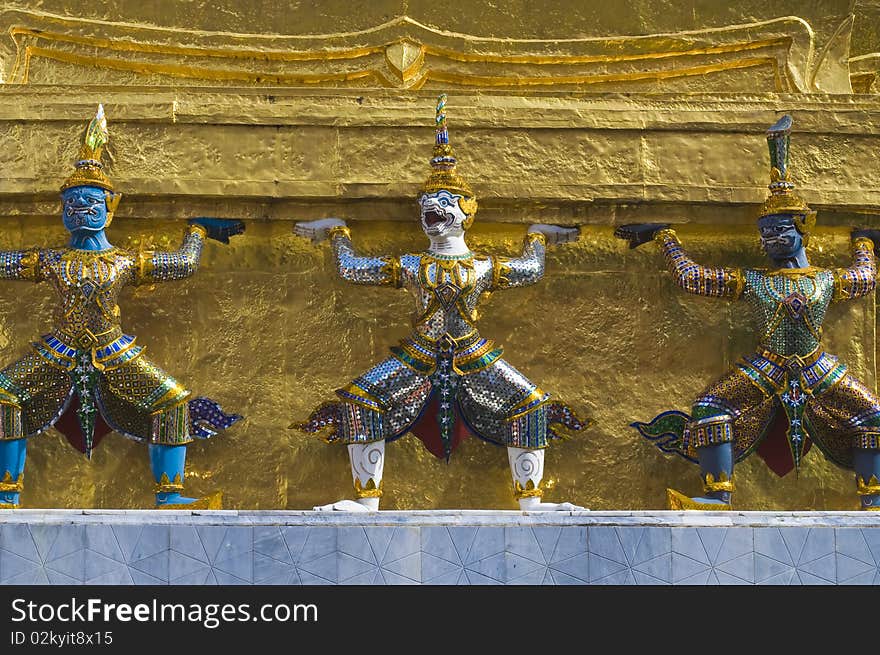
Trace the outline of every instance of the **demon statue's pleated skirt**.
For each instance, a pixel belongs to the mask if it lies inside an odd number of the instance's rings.
[[[797,468],[814,443],[830,461],[844,468],[851,469],[853,449],[880,449],[880,399],[860,381],[848,373],[846,367],[833,355],[819,350],[807,358],[786,358],[765,350],[743,357],[732,370],[710,385],[694,402],[691,415],[676,411],[663,412],[647,423],[634,422],[633,427],[663,451],[677,454],[696,462],[699,448],[733,441],[735,459],[739,461],[754,453],[758,454],[780,477]]]
[[[450,353],[447,357],[441,352],[435,361],[421,369],[417,361],[401,361],[404,356],[389,357],[336,392],[339,400],[321,405],[300,428],[308,432],[329,432],[323,436],[327,441],[351,444],[383,440],[392,441],[410,431],[423,441],[428,450],[439,457],[447,457],[469,433],[498,445],[535,449],[545,448],[551,439],[565,435],[561,428],[577,432],[587,426],[566,405],[550,402],[550,397],[508,363],[498,357],[485,358],[470,370]]]
[[[191,393],[143,355],[143,347],[137,345],[134,337],[125,335],[99,348],[79,349],[67,345],[51,334],[33,344],[33,351],[0,371],[0,439],[14,439],[36,435],[53,426],[60,430],[76,448],[87,454],[112,430],[130,438],[155,444],[182,445],[193,441],[193,437],[208,438],[242,417],[224,414],[218,404],[206,398],[190,399]]]

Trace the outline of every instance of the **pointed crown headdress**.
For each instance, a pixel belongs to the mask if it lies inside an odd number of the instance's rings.
[[[449,140],[446,117],[447,94],[443,93],[438,97],[435,115],[435,142],[430,163],[432,170],[422,189],[422,193],[431,193],[444,189],[464,197],[459,202],[459,206],[469,216],[471,223],[477,210],[477,203],[476,198],[470,186],[465,179],[458,174],[456,170],[457,160]]]
[[[816,222],[816,212],[810,209],[805,200],[795,192],[795,185],[791,178],[789,159],[790,134],[793,122],[792,117],[786,114],[768,129],[766,137],[768,142],[771,168],[770,172],[771,182],[768,187],[771,193],[761,205],[759,218],[775,214],[792,214],[796,228],[804,237],[805,243]]]
[[[77,159],[74,164],[75,170],[65,181],[61,188],[62,191],[75,186],[92,186],[99,187],[112,192],[113,188],[112,183],[105,173],[101,158],[104,146],[110,140],[103,105],[99,104],[96,115],[89,123],[86,129]]]

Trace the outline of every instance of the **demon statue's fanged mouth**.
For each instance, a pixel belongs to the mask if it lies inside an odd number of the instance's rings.
[[[459,204],[461,196],[453,194],[446,190],[441,190],[434,193],[425,194],[420,198],[421,216],[420,216],[423,228],[426,233],[433,236],[441,236],[455,230],[462,230],[467,216],[462,210]]]

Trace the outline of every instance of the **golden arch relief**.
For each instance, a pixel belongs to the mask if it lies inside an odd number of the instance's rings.
[[[216,32],[80,19],[14,9],[0,13],[0,27],[8,36],[4,46],[8,51],[2,77],[7,83],[24,84],[77,80],[110,83],[226,85],[419,88],[424,87],[546,88],[599,91],[616,90],[633,91],[676,90],[675,84],[700,76],[700,89],[708,91],[851,92],[847,60],[849,32],[843,24],[817,55],[813,28],[803,18],[789,17],[717,28],[639,36],[590,37],[548,40],[486,37],[436,29],[404,15],[369,28],[350,32],[286,35]]]

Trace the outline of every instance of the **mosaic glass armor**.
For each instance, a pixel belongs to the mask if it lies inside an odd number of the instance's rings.
[[[771,194],[761,211],[762,240],[772,260],[781,235],[787,231],[803,240],[789,256],[788,265],[767,270],[702,267],[686,253],[672,228],[655,230],[652,237],[660,246],[677,285],[689,294],[743,301],[749,306],[757,327],[758,348],[738,361],[733,368],[696,398],[690,415],[676,411],[664,412],[648,423],[632,424],[663,451],[676,453],[701,464],[705,498],[728,502],[734,489],[733,464],[756,451],[779,476],[797,469],[814,443],[831,462],[848,469],[856,468],[863,507],[872,505],[880,488],[865,492],[880,460],[876,457],[880,443],[880,398],[847,372],[847,366],[822,348],[822,325],[830,303],[861,298],[874,290],[876,273],[873,240],[854,232],[852,265],[848,268],[825,269],[808,266],[804,249],[815,215],[794,192],[786,162],[791,119],[787,116],[768,132],[772,163]],[[675,509],[710,509],[719,507],[699,502],[669,489],[670,506]],[[860,451],[873,457],[866,470],[859,471]]]
[[[49,281],[58,294],[60,302],[56,309],[52,331],[32,344],[33,351],[0,372],[0,410],[4,417],[1,438],[8,439],[34,435],[55,424],[65,409],[74,403],[82,433],[73,440],[88,455],[98,440],[111,429],[130,437],[157,443],[180,444],[193,441],[185,404],[191,393],[145,357],[136,337],[122,333],[118,296],[125,286],[187,277],[196,271],[206,230],[196,225],[190,227],[180,250],[173,253],[133,253],[117,248],[95,252],[72,249],[54,249],[0,253],[3,280]]]
[[[430,399],[436,398],[437,434],[431,434],[435,426],[425,421],[425,431],[417,433],[435,455],[447,457],[463,438],[466,429],[489,442],[524,448],[544,448],[555,434],[554,423],[572,423],[573,415],[562,405],[550,402],[550,396],[501,358],[503,348],[481,336],[475,326],[477,306],[484,293],[536,283],[543,275],[545,240],[542,234],[528,234],[521,258],[512,259],[471,255],[445,258],[427,253],[388,257],[358,257],[354,253],[347,229],[336,229],[332,241],[340,277],[354,283],[384,285],[407,289],[416,303],[412,333],[390,350],[392,355],[336,392],[342,401],[320,409],[324,421],[338,424],[330,439],[348,443],[395,439],[409,431],[425,411]]]
[[[125,286],[184,279],[197,271],[204,239],[219,227],[209,219],[196,219],[188,228],[180,249],[172,252],[134,252],[111,246],[104,232],[121,197],[113,188],[100,163],[101,150],[107,138],[106,120],[102,109],[89,125],[74,173],[62,187],[65,226],[71,231],[70,247],[0,252],[0,279],[50,283],[58,295],[51,331],[34,341],[28,354],[0,371],[0,466],[19,481],[14,497],[0,498],[8,506],[17,505],[24,465],[25,440],[54,426],[87,457],[110,430],[146,443],[156,450],[152,459],[166,461],[160,449],[183,447],[196,437],[209,438],[242,417],[223,413],[218,404],[206,398],[192,399],[189,391],[145,356],[144,349],[134,336],[123,333],[118,297]],[[183,460],[178,456],[180,466],[157,474],[157,501],[171,500],[196,507],[195,499],[182,499]],[[227,221],[225,238],[236,231]],[[203,502],[202,506],[216,506],[217,498]]]
[[[456,160],[447,136],[444,94],[437,104],[436,135],[430,174],[419,198],[422,228],[432,243],[427,252],[381,257],[362,256],[355,251],[347,225],[336,218],[297,224],[297,234],[331,241],[338,275],[351,283],[406,289],[415,304],[411,333],[391,349],[391,355],[335,392],[339,400],[321,405],[300,428],[310,432],[323,432],[327,441],[348,444],[357,496],[361,500],[380,496],[385,444],[412,431],[435,456],[447,459],[468,434],[508,448],[516,499],[540,500],[544,449],[564,428],[577,431],[586,427],[566,405],[557,402],[502,358],[502,347],[479,333],[476,326],[478,305],[490,292],[533,284],[543,277],[548,238],[559,244],[577,238],[577,229],[540,225],[530,227],[520,257],[508,258],[473,254],[463,237],[477,210],[476,199],[468,184],[456,171]],[[569,503],[537,503],[535,509],[579,509]],[[361,511],[351,500],[317,508]]]

